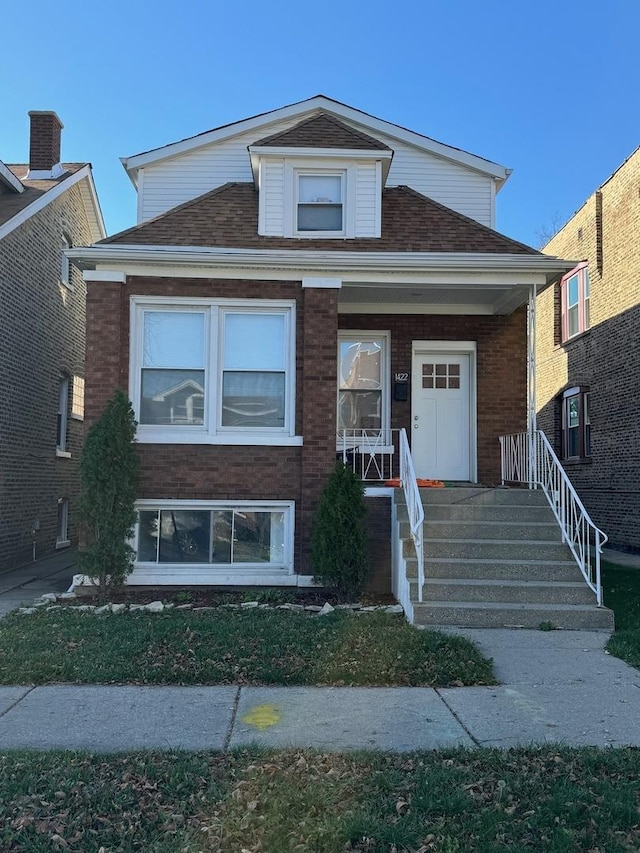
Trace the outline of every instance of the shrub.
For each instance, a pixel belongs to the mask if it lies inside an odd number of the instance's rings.
[[[364,520],[366,513],[363,484],[351,470],[339,460],[322,493],[314,521],[311,542],[311,560],[315,580],[325,586],[335,587],[342,595],[352,597],[360,594],[366,581],[368,570],[367,540]]]
[[[110,591],[121,586],[132,568],[134,553],[127,540],[131,538],[136,520],[135,502],[138,490],[139,472],[139,460],[134,444],[136,424],[130,402],[126,395],[118,389],[106,407],[101,417],[88,431],[80,464],[82,490],[80,507],[82,519],[86,527],[87,543],[86,551],[81,555],[80,565],[84,573],[95,580],[100,601],[106,600]]]

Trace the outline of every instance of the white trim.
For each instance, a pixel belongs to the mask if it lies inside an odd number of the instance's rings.
[[[130,298],[130,327],[129,394],[138,425],[136,438],[140,443],[211,444],[251,446],[301,446],[303,437],[295,435],[296,405],[296,300],[242,299],[135,295]],[[204,426],[140,424],[140,409],[144,311],[149,310],[183,311],[198,308],[204,313],[206,406]],[[285,400],[285,422],[282,428],[222,427],[221,412],[222,344],[225,314],[234,312],[284,315]]]
[[[22,183],[0,159],[0,179],[17,192],[22,193],[26,188]]]
[[[338,314],[425,315],[472,315],[483,316],[495,314],[493,307],[474,304],[464,304],[460,303],[442,304],[390,303],[338,303]],[[425,298],[428,298],[429,291],[425,289]]]
[[[297,159],[322,158],[325,163],[340,160],[375,161],[377,170],[380,175],[384,174],[385,179],[389,172],[394,151],[382,149],[347,149],[307,147],[303,148],[291,147],[279,147],[257,146],[249,145],[249,150],[254,181],[259,189],[259,177],[261,165],[266,159],[276,159],[281,160],[290,158]],[[141,192],[140,180],[138,179],[139,192]],[[382,187],[381,180],[377,186]]]
[[[375,486],[365,486],[364,493],[365,497],[377,497],[392,498],[394,494],[395,489],[393,487]]]
[[[302,281],[302,285],[303,289],[308,288],[316,288],[339,289],[342,287],[342,280],[339,278],[303,276]]]
[[[413,340],[412,345],[412,374],[415,374],[414,365],[414,360],[419,356],[427,355],[431,353],[444,353],[469,355],[469,430],[470,452],[469,456],[470,482],[478,483],[477,474],[477,345],[475,341],[448,341],[426,340]],[[413,402],[411,416],[413,422]],[[416,380],[415,375],[411,379]]]
[[[144,220],[144,168],[142,168],[138,171],[137,182],[137,192],[136,215],[136,222],[141,224]]]
[[[3,238],[59,197],[71,187],[87,177],[92,184],[91,165],[86,165],[77,172],[59,183],[54,187],[44,193],[6,222],[0,225],[0,239]],[[98,207],[96,212],[103,230],[102,237],[106,234],[100,210]],[[75,257],[72,253],[68,257]]]
[[[136,574],[160,576],[166,581],[168,576],[177,575],[178,582],[191,583],[203,583],[234,584],[233,577],[243,574],[258,578],[292,576],[295,535],[295,502],[291,500],[206,500],[138,499],[135,505],[137,511],[166,510],[225,510],[234,511],[240,509],[258,512],[282,512],[284,516],[284,542],[282,567],[276,564],[238,563],[234,564],[198,563],[173,563],[145,561],[138,562],[136,557],[134,572],[129,576],[129,582],[137,580]],[[136,551],[139,539],[139,522],[135,523],[132,545]]]
[[[92,281],[99,282],[112,282],[124,284],[126,283],[126,273],[120,271],[110,270],[83,270],[83,280],[86,282]]]
[[[67,539],[68,540],[60,541],[56,541],[55,548],[57,550],[69,547],[71,544],[71,540]]]
[[[58,447],[57,449],[56,447],[56,457],[59,458],[71,458],[72,456],[71,452],[62,449]]]
[[[442,158],[471,168],[481,173],[495,177],[502,184],[507,180],[510,170],[486,159],[444,144],[423,135],[370,115],[324,96],[319,95],[309,99],[217,128],[199,135],[128,157],[120,159],[135,184],[134,171],[138,168],[224,140],[252,130],[261,130],[263,136],[268,135],[267,127],[289,119],[302,118],[307,115],[311,117],[314,113],[327,112],[356,125],[373,138],[376,132],[384,134]]]

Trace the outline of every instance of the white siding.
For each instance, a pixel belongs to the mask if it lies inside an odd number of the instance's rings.
[[[260,210],[259,233],[269,236],[282,236],[285,230],[284,219],[285,200],[284,185],[284,175],[285,171],[283,159],[263,161],[262,168],[260,194]]]
[[[491,227],[493,219],[492,208],[494,202],[492,190],[492,178],[460,165],[451,162],[380,134],[375,137],[390,146],[395,152],[385,186],[406,185],[452,209]]]
[[[249,182],[253,180],[247,146],[266,136],[281,132],[298,123],[302,119],[298,118],[275,123],[260,130],[243,134],[231,140],[210,145],[145,167],[142,195],[139,207],[139,221],[145,221],[228,182]],[[369,133],[395,151],[386,186],[408,185],[423,194],[486,225],[491,226],[493,209],[492,179],[473,170],[438,157],[379,133]],[[363,237],[372,225],[358,214],[358,228]],[[364,132],[369,132],[367,127],[344,121]],[[364,186],[368,180],[363,170],[363,199],[367,191]],[[358,172],[358,198],[360,198],[360,166]],[[276,227],[273,220],[268,227]]]
[[[262,138],[282,131],[298,123],[298,119],[277,123],[262,130],[240,135],[231,140],[210,145],[145,167],[143,197],[140,207],[139,222],[155,217],[178,205],[201,195],[228,182],[251,182],[253,178],[248,150],[249,145]]]
[[[379,225],[376,214],[378,208],[377,201],[377,195],[381,192],[376,180],[377,174],[376,163],[362,163],[356,165],[355,174],[356,212],[355,237],[374,237],[379,236]]]

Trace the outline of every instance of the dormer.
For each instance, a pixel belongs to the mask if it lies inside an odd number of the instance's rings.
[[[319,113],[282,132],[259,140],[248,146],[254,180],[259,196],[258,235],[298,238],[375,238],[381,236],[381,207],[382,191],[394,153],[388,145],[345,124],[330,114]]]

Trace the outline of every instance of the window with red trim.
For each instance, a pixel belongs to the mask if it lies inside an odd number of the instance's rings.
[[[587,262],[580,264],[564,276],[561,281],[562,331],[562,341],[566,341],[582,333],[588,329],[590,324],[589,310],[590,292],[590,282]]]

